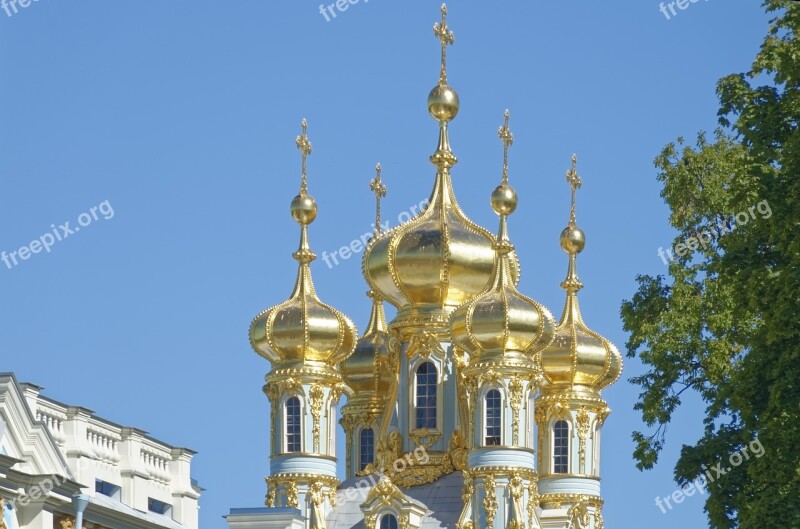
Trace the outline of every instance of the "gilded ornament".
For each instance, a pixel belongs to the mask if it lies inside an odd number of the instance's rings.
[[[524,382],[520,378],[515,376],[510,379],[509,384],[509,402],[512,409],[512,445],[519,445],[519,412],[522,402],[525,386]]]
[[[576,413],[576,423],[579,442],[579,468],[582,473],[585,471],[586,455],[586,440],[590,426],[590,417],[587,411],[583,407]]]
[[[449,445],[449,453],[454,468],[459,471],[463,471],[467,468],[468,449],[467,445],[459,429],[455,429],[452,434]]]
[[[265,481],[267,488],[265,496],[265,505],[268,507],[275,507],[275,503],[277,491],[277,486],[272,477],[266,477]]]
[[[440,439],[442,438],[442,433],[438,430],[426,428],[422,428],[420,429],[416,429],[409,432],[409,437],[417,446],[427,450]]]
[[[320,440],[320,418],[322,405],[323,403],[324,391],[323,387],[318,384],[314,384],[310,387],[309,394],[309,401],[313,422],[312,429],[314,452],[319,452]]]
[[[294,481],[290,481],[286,483],[286,506],[298,508],[299,507],[298,496],[298,492],[297,483]]]
[[[487,528],[492,529],[494,526],[494,521],[498,506],[496,495],[496,486],[495,479],[493,474],[489,474],[484,477],[483,483],[485,491],[485,495],[482,504],[484,508],[487,526]]]

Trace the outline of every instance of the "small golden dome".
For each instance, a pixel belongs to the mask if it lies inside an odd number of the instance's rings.
[[[374,292],[369,292],[369,296],[373,299],[372,311],[368,325],[362,337],[358,340],[354,352],[342,365],[343,375],[347,384],[351,387],[358,396],[364,396],[371,392],[375,396],[384,396],[388,394],[392,380],[393,373],[384,368],[385,360],[389,358],[388,343],[389,339],[382,301]]]
[[[250,328],[250,341],[254,350],[274,365],[313,362],[326,364],[330,368],[334,368],[351,354],[355,346],[357,332],[351,320],[335,309],[318,299],[314,287],[309,264],[317,257],[310,249],[308,242],[308,225],[316,218],[317,208],[314,199],[307,193],[306,176],[306,158],[312,149],[306,133],[307,125],[303,119],[303,132],[297,139],[297,146],[302,151],[303,165],[300,194],[293,199],[291,206],[292,217],[301,225],[301,238],[299,250],[292,255],[299,263],[295,287],[289,299],[260,313],[253,321]]]
[[[494,247],[497,257],[491,283],[480,295],[457,308],[452,315],[450,322],[450,332],[453,343],[470,353],[478,363],[496,360],[500,361],[512,359],[533,361],[533,355],[552,342],[555,325],[553,317],[545,307],[530,298],[519,293],[511,277],[511,266],[510,253],[513,247],[507,237],[507,215],[515,210],[517,202],[516,192],[507,182],[508,175],[507,154],[513,139],[508,128],[508,111],[505,124],[499,131],[504,144],[503,183],[492,194],[492,204],[495,211],[500,217],[500,227]]]
[[[369,291],[367,295],[372,299],[372,308],[368,325],[363,335],[356,344],[355,351],[342,365],[343,373],[346,382],[355,392],[357,397],[371,398],[388,396],[393,376],[392,372],[386,368],[386,361],[389,357],[387,325],[382,301],[375,291]],[[381,199],[386,195],[387,191],[381,180],[381,164],[376,164],[376,176],[370,183],[370,189],[374,192],[376,199],[375,237],[380,236],[381,224]]]
[[[569,264],[567,277],[561,286],[568,292],[563,314],[555,332],[555,338],[550,346],[544,349],[541,354],[542,369],[546,380],[555,386],[564,385],[588,387],[598,391],[614,383],[621,376],[622,366],[622,357],[616,347],[608,340],[588,328],[583,321],[579,306],[577,293],[583,286],[578,278],[576,270],[576,257],[585,247],[585,237],[583,231],[575,225],[575,190],[581,186],[581,181],[576,172],[576,158],[573,154],[573,167],[567,174],[567,179],[572,188],[572,204],[570,222],[561,235],[561,245],[565,252],[569,254]]]

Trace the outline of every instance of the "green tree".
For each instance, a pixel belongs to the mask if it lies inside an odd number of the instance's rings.
[[[647,372],[630,380],[642,388],[637,407],[649,431],[633,433],[638,468],[652,468],[666,439],[667,427],[685,391],[696,391],[706,404],[703,435],[694,446],[683,446],[674,478],[683,485],[702,476],[711,476],[705,510],[714,529],[800,528],[800,229],[800,21],[800,3],[786,0],[763,0],[763,7],[773,16],[768,33],[749,72],[726,76],[718,82],[720,127],[711,138],[701,132],[692,147],[681,138],[665,147],[655,162],[663,188],[661,195],[671,209],[670,223],[679,232],[675,240],[676,251],[666,276],[638,276],[638,292],[620,308],[625,328],[630,333],[626,355],[640,358]],[[730,465],[731,455],[746,453],[740,466]],[[717,467],[732,469],[717,476]],[[753,452],[763,446],[762,457]],[[691,247],[684,251],[679,242]]]

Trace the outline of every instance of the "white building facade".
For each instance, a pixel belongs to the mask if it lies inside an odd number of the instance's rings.
[[[168,445],[135,428],[121,426],[101,418],[86,408],[67,405],[43,396],[39,386],[18,383],[13,373],[0,374],[0,501],[3,511],[0,529],[77,529],[76,521],[81,520],[81,529],[197,529],[200,489],[190,476],[193,451]]]

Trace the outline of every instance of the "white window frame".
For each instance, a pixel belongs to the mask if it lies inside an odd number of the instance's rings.
[[[572,474],[573,448],[573,430],[572,421],[569,419],[561,417],[563,418],[557,418],[552,421],[549,428],[550,436],[550,445],[551,449],[550,460],[550,474],[555,475],[565,475]],[[567,472],[556,472],[555,455],[555,425],[563,420],[567,425]]]
[[[418,369],[425,363],[430,363],[436,370],[436,426],[428,429],[438,432],[443,432],[443,366],[432,357],[428,358],[420,358],[409,367],[409,378],[411,390],[409,392],[410,402],[409,411],[409,425],[411,431],[422,429],[417,426],[417,398],[418,394],[417,373]]]
[[[503,445],[504,438],[505,414],[505,394],[502,387],[496,386],[486,388],[482,393],[481,404],[482,413],[481,432],[481,441],[480,446],[489,447],[498,447]],[[486,441],[487,439],[488,419],[487,398],[490,391],[497,391],[500,396],[500,407],[499,411],[500,415],[500,437],[498,445],[489,445]]]
[[[305,445],[305,434],[304,430],[305,425],[303,420],[305,408],[303,398],[298,395],[287,395],[281,400],[282,425],[281,440],[282,454],[290,454],[303,453]],[[287,402],[293,398],[298,399],[299,403],[300,441],[300,447],[299,451],[289,451],[288,432],[288,423]]]

